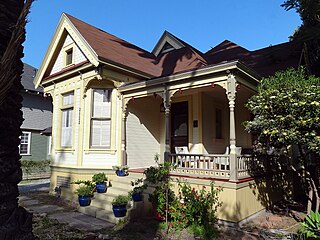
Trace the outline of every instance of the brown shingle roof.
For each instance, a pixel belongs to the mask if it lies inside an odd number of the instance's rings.
[[[121,65],[125,67],[145,73],[152,76],[158,76],[159,70],[157,66],[152,62],[156,59],[154,55],[132,44],[106,32],[82,21],[67,14],[67,16],[80,33],[94,50],[97,54],[100,59],[106,60]]]
[[[225,61],[238,60],[242,61],[244,63],[249,67],[253,69],[262,76],[264,77],[272,75],[277,71],[284,70],[290,67],[297,68],[299,64],[301,52],[302,49],[300,44],[295,42],[289,42],[268,47],[254,51],[250,51],[232,42],[226,40],[221,43],[206,53],[205,56],[207,60],[210,64],[215,64],[220,63]]]
[[[178,72],[185,71],[201,67],[206,65],[206,61],[203,57],[201,52],[181,40],[186,45],[183,48],[162,54],[156,58],[153,54],[126,41],[119,38],[69,15],[67,13],[66,15],[97,54],[99,59],[109,61],[134,70],[145,73],[154,77],[156,77],[173,74]]]
[[[181,72],[188,71],[214,64],[235,60],[239,60],[253,69],[262,76],[268,76],[279,70],[283,70],[289,67],[297,67],[299,63],[301,48],[298,44],[290,42],[261,49],[254,51],[250,51],[234,43],[227,40],[224,41],[204,54],[195,48],[178,38],[177,39],[183,43],[184,47],[161,54],[157,57],[153,54],[128,42],[84,22],[67,14],[66,15],[84,38],[97,54],[99,59],[103,60],[133,71],[143,73],[153,78],[156,77],[165,76]]]

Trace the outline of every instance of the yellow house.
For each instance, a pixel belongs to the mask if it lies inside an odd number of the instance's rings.
[[[253,137],[245,131],[242,123],[251,117],[245,106],[246,101],[254,94],[260,78],[292,65],[286,58],[280,63],[272,60],[267,53],[274,52],[272,58],[282,54],[283,49],[287,50],[293,48],[290,43],[253,51],[249,51],[229,41],[225,41],[204,54],[168,32],[165,31],[151,53],[64,13],[63,14],[35,79],[35,86],[43,86],[45,94],[51,94],[53,101],[51,191],[57,186],[67,187],[63,190],[64,196],[71,198],[73,189],[68,187],[73,180],[89,178],[95,173],[103,171],[112,174],[112,165],[128,165],[131,171],[139,173],[143,169],[155,164],[154,157],[156,153],[160,154],[160,161],[170,161],[177,166],[171,175],[187,180],[196,185],[208,185],[210,179],[215,179],[217,186],[222,186],[224,190],[219,197],[223,203],[218,217],[223,220],[238,222],[263,209],[265,205],[254,189],[255,180],[248,173],[248,163]]]

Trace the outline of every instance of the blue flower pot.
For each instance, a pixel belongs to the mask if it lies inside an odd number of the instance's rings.
[[[117,170],[116,174],[117,172],[117,176],[126,176],[124,171],[122,170]]]
[[[106,185],[105,181],[104,183],[96,183],[96,189],[98,193],[105,193],[107,188]]]
[[[135,202],[142,201],[143,197],[144,196],[140,193],[133,193],[132,196],[133,201]]]
[[[79,204],[81,206],[89,206],[91,202],[91,196],[78,196]]]
[[[125,217],[126,215],[127,210],[126,208],[126,204],[122,205],[113,205],[113,212],[115,217]]]

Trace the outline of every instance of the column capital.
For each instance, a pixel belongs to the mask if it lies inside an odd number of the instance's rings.
[[[229,101],[234,100],[235,100],[236,96],[236,90],[237,82],[235,76],[233,74],[229,73],[228,75],[227,84],[227,96],[229,100]]]

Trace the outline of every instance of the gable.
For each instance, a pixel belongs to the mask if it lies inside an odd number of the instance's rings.
[[[64,51],[65,47],[72,46],[74,47],[73,54],[73,63],[68,65],[76,67],[81,63],[86,63],[88,62],[95,66],[99,66],[99,62],[97,54],[92,48],[66,15],[67,14],[62,14],[61,18],[50,43],[43,60],[34,80],[35,87],[38,87],[43,79],[47,78],[52,75],[66,70]],[[78,62],[78,65],[74,64]]]
[[[72,51],[72,65],[76,65],[86,61],[88,61],[88,60],[84,54],[69,34],[65,37],[65,39],[61,48],[60,47],[59,53],[56,59],[55,60],[51,70],[50,70],[48,75],[51,75],[57,73],[61,71],[67,66],[66,59],[66,54],[68,51]]]
[[[158,56],[163,53],[166,53],[172,50],[176,50],[186,46],[184,44],[171,34],[169,32],[165,31],[158,42],[154,48],[152,52],[155,56]]]

